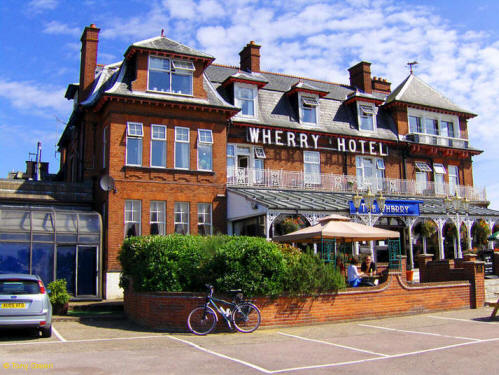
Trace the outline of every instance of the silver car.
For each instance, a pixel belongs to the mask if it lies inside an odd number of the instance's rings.
[[[47,291],[40,277],[36,275],[20,274],[0,274],[0,329],[7,328],[34,328],[40,331],[43,337],[50,337],[52,332],[52,308]]]

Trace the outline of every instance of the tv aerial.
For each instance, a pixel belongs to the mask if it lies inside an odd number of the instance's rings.
[[[100,178],[99,183],[100,188],[104,191],[110,191],[112,190],[115,194],[117,190],[116,189],[114,180],[111,176],[107,175],[105,175]]]

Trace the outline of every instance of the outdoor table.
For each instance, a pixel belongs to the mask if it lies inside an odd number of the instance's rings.
[[[368,275],[360,277],[363,279],[363,280],[371,282],[375,284],[376,285],[378,285],[379,281],[381,277],[382,276],[378,274],[374,274],[372,275]]]

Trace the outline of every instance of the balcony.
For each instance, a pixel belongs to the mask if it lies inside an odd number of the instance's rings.
[[[359,191],[366,191],[369,187],[374,192],[381,192],[386,195],[392,196],[431,197],[442,197],[457,195],[475,202],[486,202],[486,190],[468,186],[441,184],[433,182],[428,182],[421,184],[413,180],[391,179],[387,178],[379,179],[375,178],[365,179],[352,175],[320,174],[308,174],[298,171],[270,170],[239,168],[227,170],[227,187],[246,187],[303,190],[325,191],[332,192],[355,193]]]
[[[442,146],[464,149],[469,149],[469,143],[467,139],[435,135],[416,133],[410,133],[406,135],[406,140],[409,141],[424,144]]]

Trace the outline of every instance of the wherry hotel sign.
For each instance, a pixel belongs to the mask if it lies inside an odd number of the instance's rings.
[[[319,141],[322,135],[289,131],[269,129],[253,128],[249,127],[247,130],[247,141],[254,144],[263,144],[292,147],[296,147],[306,149],[318,149]],[[333,147],[328,149],[332,151],[366,154],[377,156],[388,156],[388,151],[387,146],[380,142],[363,140],[349,139],[342,137],[332,137],[328,136]]]

